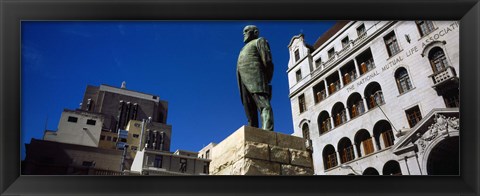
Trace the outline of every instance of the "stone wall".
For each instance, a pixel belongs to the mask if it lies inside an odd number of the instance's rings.
[[[215,175],[313,175],[313,171],[311,153],[305,149],[305,139],[298,137],[247,126],[243,126],[213,148],[211,152],[210,174]]]

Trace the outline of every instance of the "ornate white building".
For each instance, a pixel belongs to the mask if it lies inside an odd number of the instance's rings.
[[[338,23],[320,37],[313,46],[306,44],[303,35],[294,36],[289,44],[290,58],[287,69],[294,128],[294,135],[310,139],[313,150],[313,158],[315,175],[344,175],[353,174],[376,175],[459,175],[459,23],[455,21],[352,21]]]

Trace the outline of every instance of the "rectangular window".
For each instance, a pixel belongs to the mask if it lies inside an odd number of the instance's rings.
[[[296,81],[299,82],[302,78],[302,74],[300,68],[297,72],[296,70]]]
[[[103,135],[101,135],[100,138],[100,140],[105,140],[105,136]]]
[[[322,62],[322,60],[323,59],[319,58],[315,61],[315,64],[316,68],[320,67]]]
[[[414,127],[422,118],[422,116],[420,110],[418,106],[416,106],[412,108],[405,111],[410,127]]]
[[[426,35],[435,30],[434,26],[432,21],[416,21],[416,24],[419,31],[421,37],[425,36]]]
[[[328,57],[329,59],[334,57],[335,53],[335,52],[334,48],[333,48],[329,50],[328,53]]]
[[[117,141],[117,137],[113,137],[113,140],[111,141],[116,142]]]
[[[305,98],[303,94],[299,96],[299,105],[300,113],[304,113],[302,112],[306,111],[306,109]]]
[[[298,48],[297,50],[295,50],[294,54],[295,52],[294,56],[295,54],[295,62],[298,62],[300,60],[300,56]]]
[[[163,157],[160,155],[156,155],[155,158],[154,163],[154,167],[159,168],[163,167],[162,166],[162,161]]]
[[[348,36],[346,37],[343,39],[342,38],[341,44],[342,42],[342,46],[344,49],[347,45],[348,47],[349,41],[350,43]]]
[[[392,32],[385,36],[384,39],[388,54],[391,56],[398,54],[400,51],[400,49],[397,41],[396,38],[394,31],[392,31]]]
[[[78,118],[77,117],[69,116],[67,121],[70,122],[76,123],[78,120]]]
[[[135,146],[131,146],[131,150],[136,151],[137,151],[137,147]]]
[[[86,123],[86,124],[91,125],[95,125],[96,124],[96,120],[88,119]]]
[[[209,162],[204,162],[203,173],[205,174],[209,174]]]
[[[132,134],[133,138],[139,138],[139,135],[137,134]]]
[[[180,166],[179,171],[183,173],[185,173],[187,169],[187,159],[183,158],[180,158]]]
[[[210,155],[210,150],[207,150],[205,154],[205,158],[207,159],[211,158],[210,157],[209,153]]]
[[[358,37],[362,37],[366,35],[366,30],[364,24],[360,25],[357,29],[357,33]]]
[[[89,167],[95,166],[95,162],[93,161],[83,161],[82,164],[82,166]]]
[[[112,137],[111,136],[107,136],[106,139],[107,141],[111,141],[112,139]]]

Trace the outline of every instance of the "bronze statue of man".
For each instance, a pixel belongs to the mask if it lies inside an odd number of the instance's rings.
[[[266,39],[261,37],[259,39],[259,31],[257,27],[253,25],[247,25],[243,31],[245,45],[240,52],[237,64],[237,78],[242,102],[248,121],[248,125],[254,127],[258,127],[258,115],[257,110],[260,112],[262,121],[262,129],[273,131],[274,124],[273,121],[273,113],[270,102],[271,98],[272,86],[270,85],[273,75],[273,64],[269,45]]]

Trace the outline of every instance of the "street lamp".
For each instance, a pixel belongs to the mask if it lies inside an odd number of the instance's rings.
[[[355,174],[356,175],[361,175],[363,174],[359,173],[350,166],[350,165],[343,164],[339,167],[343,169],[348,169],[352,170]]]

